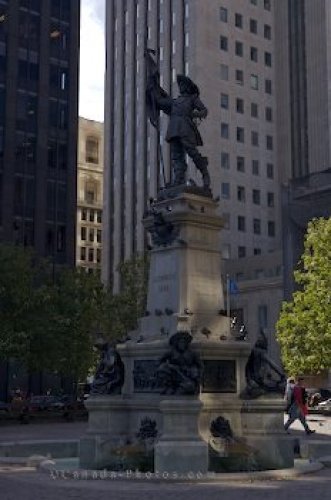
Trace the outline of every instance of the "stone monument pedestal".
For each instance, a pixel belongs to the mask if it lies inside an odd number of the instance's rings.
[[[160,402],[160,411],[163,417],[163,432],[161,437],[155,445],[155,471],[162,473],[166,472],[182,474],[193,473],[206,473],[208,470],[208,445],[201,437],[199,433],[198,426],[199,415],[203,405],[199,399],[188,397],[175,397],[172,399],[166,399]]]
[[[152,440],[154,449],[154,470],[160,472],[203,473],[208,470],[208,446],[212,437],[220,440],[227,437],[212,434],[211,430],[215,421],[228,423],[236,443],[247,445],[262,466],[266,468],[281,468],[293,466],[292,440],[285,433],[283,427],[283,402],[280,397],[266,395],[255,399],[243,397],[247,383],[247,368],[252,350],[252,343],[241,336],[231,326],[231,318],[225,316],[221,269],[220,235],[222,220],[217,211],[218,203],[207,195],[202,196],[190,191],[184,186],[178,186],[175,191],[164,192],[152,206],[143,222],[150,234],[153,245],[151,256],[146,315],[140,319],[137,330],[129,333],[127,342],[117,345],[117,351],[124,365],[125,379],[119,395],[92,396],[86,403],[89,414],[89,429],[81,441],[80,462],[82,467],[103,468],[112,463],[115,455],[134,459],[145,445],[149,467]],[[174,336],[185,332],[191,336],[190,353],[177,352],[174,363],[180,373],[181,364],[197,355],[202,365],[199,396],[181,396],[198,392],[187,392],[177,385],[168,392],[159,377],[160,362],[172,348],[170,343]],[[258,352],[262,364],[267,357],[262,345]],[[254,363],[254,372],[259,370]]]

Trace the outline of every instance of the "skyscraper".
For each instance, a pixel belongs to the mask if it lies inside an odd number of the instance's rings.
[[[242,258],[274,251],[280,246],[280,232],[276,127],[274,54],[275,48],[273,3],[269,0],[203,0],[108,0],[106,6],[107,49],[105,133],[106,143],[105,158],[104,248],[103,275],[104,281],[114,281],[115,289],[119,286],[116,268],[120,261],[144,249],[146,242],[141,222],[148,198],[155,196],[158,188],[170,180],[169,150],[163,139],[168,117],[161,117],[161,143],[165,166],[165,179],[161,167],[157,133],[147,121],[145,102],[145,63],[144,52],[147,46],[155,50],[161,76],[161,84],[172,96],[177,94],[176,75],[184,72],[200,86],[202,100],[210,111],[200,129],[205,143],[203,153],[208,156],[214,196],[220,196],[220,211],[224,219],[221,245],[223,258]],[[201,182],[194,168],[190,168],[187,176]]]
[[[76,184],[77,154],[79,25],[80,4],[79,0],[0,0],[0,241],[35,247],[39,255],[50,257],[55,266],[59,264],[75,265]]]
[[[331,217],[331,133],[330,56],[330,31],[331,5],[328,0],[319,0],[312,2],[308,0],[279,0],[275,3],[277,47],[278,131],[280,148],[278,153],[280,176],[283,186],[282,199],[283,211],[284,287],[286,299],[290,297],[294,289],[293,272],[303,251],[303,241],[308,222],[314,217]]]

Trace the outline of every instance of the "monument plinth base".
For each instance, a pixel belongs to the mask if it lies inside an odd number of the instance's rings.
[[[197,399],[188,397],[178,398],[177,397],[167,400],[163,400],[160,404],[160,410],[163,417],[163,432],[161,437],[155,446],[155,470],[161,473],[165,472],[182,474],[195,473],[206,473],[208,470],[208,445],[200,436],[198,428],[199,415],[203,405],[201,401]]]

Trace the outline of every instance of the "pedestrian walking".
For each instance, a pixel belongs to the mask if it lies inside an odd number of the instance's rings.
[[[289,416],[287,421],[284,427],[287,432],[292,423],[297,419],[299,419],[304,428],[307,435],[314,433],[315,431],[310,429],[306,421],[306,416],[308,412],[307,405],[307,393],[304,387],[303,382],[303,378],[298,378],[298,379],[292,390],[292,399],[288,411]]]

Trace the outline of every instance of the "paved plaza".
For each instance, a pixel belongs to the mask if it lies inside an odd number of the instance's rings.
[[[331,490],[331,475],[330,468],[326,468],[318,472],[286,480],[234,480],[230,482],[196,483],[180,483],[143,481],[109,480],[56,479],[47,473],[17,465],[0,464],[0,500],[88,500],[92,499],[101,500],[134,500],[139,494],[139,500],[182,500],[212,500],[216,499],[229,500],[256,500],[268,498],[268,500],[290,500],[300,496],[300,500],[320,500],[327,499]],[[0,426],[0,442],[33,440],[40,439],[78,439],[84,432],[87,426],[87,422],[65,423],[60,423]],[[310,439],[331,440],[331,417],[323,417],[319,415],[311,415],[309,419],[309,425],[317,432]],[[303,439],[308,439],[304,434],[300,428],[300,424],[295,423],[290,433]]]

